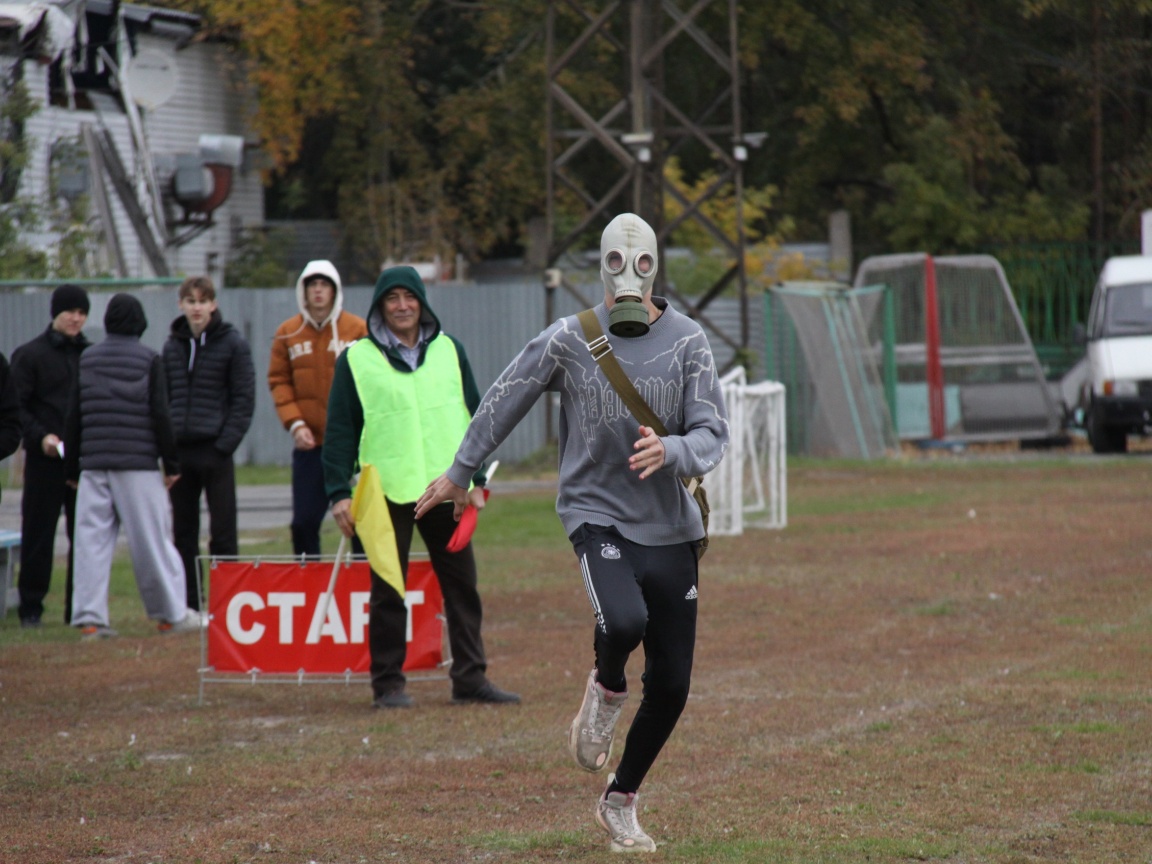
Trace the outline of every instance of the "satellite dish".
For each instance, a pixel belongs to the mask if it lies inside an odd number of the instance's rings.
[[[169,101],[176,92],[179,80],[175,56],[155,49],[144,49],[132,57],[126,65],[123,78],[130,96],[136,104],[145,109],[155,109]]]

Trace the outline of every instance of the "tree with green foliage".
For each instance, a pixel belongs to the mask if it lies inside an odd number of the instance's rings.
[[[17,198],[16,193],[21,173],[28,163],[28,146],[23,134],[24,122],[36,112],[23,80],[11,77],[0,96],[0,278],[39,278],[47,273],[47,255],[27,245],[21,238],[38,225],[36,208],[26,201]]]
[[[284,234],[274,229],[245,231],[234,246],[230,257],[225,267],[224,281],[226,285],[237,287],[284,287],[295,284],[295,274],[289,271],[283,264],[288,252],[289,238]]]
[[[94,234],[88,224],[89,203],[86,195],[70,200],[60,195],[55,170],[50,174],[46,201],[33,201],[17,194],[21,174],[29,162],[28,143],[23,134],[24,123],[37,111],[23,80],[15,75],[15,66],[12,79],[0,97],[0,279],[29,279],[89,277],[99,275],[91,261]],[[80,145],[78,140],[59,139],[53,150],[53,167],[78,157]],[[46,226],[59,238],[50,252],[30,246],[24,238]]]
[[[769,128],[768,162],[781,187],[780,206],[795,215],[803,233],[816,234],[824,213],[847,207],[860,240],[873,246],[896,250],[968,251],[985,244],[1018,240],[1068,240],[1085,238],[1089,223],[1086,206],[1112,212],[1110,233],[1129,230],[1133,205],[1139,210],[1139,171],[1120,168],[1132,157],[1122,157],[1113,173],[1089,164],[1093,127],[1086,95],[1105,72],[1083,62],[1086,37],[1124,71],[1117,101],[1133,123],[1108,123],[1110,129],[1145,140],[1150,130],[1135,93],[1146,91],[1150,66],[1147,40],[1152,10],[1147,2],[1106,3],[1084,0],[1040,2],[900,3],[842,0],[835,2],[766,4],[745,10],[742,26],[747,67],[772,98],[749,102],[749,128]],[[1139,157],[1147,148],[1133,139],[1115,147]],[[1108,203],[1125,198],[1125,215]]]
[[[877,251],[960,252],[1020,240],[1062,241],[1133,236],[1152,190],[1152,0],[973,0],[961,5],[940,0],[778,0],[741,5],[738,24],[745,129],[768,133],[744,168],[747,191],[775,189],[762,229],[800,240],[825,236],[829,212],[848,209],[859,245]],[[215,32],[231,35],[251,68],[259,102],[256,124],[272,163],[269,212],[282,216],[337,217],[362,264],[459,252],[473,259],[522,251],[530,222],[545,212],[545,22],[550,0],[504,0],[494,3],[290,0],[170,0],[205,13]],[[584,45],[579,74],[567,73],[562,83],[591,104],[621,84],[606,77],[605,44]],[[691,86],[714,60],[701,56],[664,70],[668,83]],[[609,8],[606,0],[550,4],[578,26]],[[705,159],[685,158],[680,163],[681,181],[693,186],[713,168]],[[727,13],[718,3],[699,20],[711,28]]]

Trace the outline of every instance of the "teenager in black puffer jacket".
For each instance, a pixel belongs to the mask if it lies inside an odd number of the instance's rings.
[[[156,352],[139,341],[148,323],[139,299],[121,292],[110,299],[104,319],[106,340],[86,350],[80,361],[78,387],[74,388],[65,434],[65,470],[69,483],[77,485],[75,542],[76,560],[83,562],[75,576],[72,621],[86,639],[117,636],[111,627],[108,599],[112,562],[121,528],[127,538],[135,577],[145,609],[163,633],[199,631],[200,617],[186,608],[185,572],[172,540],[172,526],[166,490],[180,478],[162,364]]]
[[[238,555],[236,491],[233,456],[252,422],[255,398],[255,372],[249,345],[237,329],[223,320],[217,306],[213,280],[201,275],[184,280],[179,290],[179,304],[183,314],[174,320],[163,353],[171,411],[182,477],[170,490],[176,544],[185,565],[188,608],[200,610],[200,579],[195,557],[199,554],[200,498],[204,493],[209,514],[209,554],[216,556]]]

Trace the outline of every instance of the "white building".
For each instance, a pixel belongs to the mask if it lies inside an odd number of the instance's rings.
[[[86,200],[86,236],[91,237],[88,274],[140,278],[208,273],[221,284],[224,265],[242,230],[264,223],[263,186],[257,164],[256,142],[246,123],[253,101],[238,54],[221,41],[203,37],[198,15],[107,0],[0,0],[0,99],[9,97],[22,80],[36,109],[20,129],[0,129],[4,137],[23,136],[30,160],[19,176],[16,198],[32,202],[45,215],[68,200]],[[46,221],[24,241],[53,255],[62,235]]]

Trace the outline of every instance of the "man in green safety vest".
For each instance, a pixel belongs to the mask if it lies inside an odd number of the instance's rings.
[[[482,606],[477,586],[477,574],[471,543],[455,553],[447,548],[457,525],[451,503],[445,503],[416,522],[414,505],[428,484],[450,466],[480,398],[463,345],[444,331],[429,304],[423,282],[414,267],[401,266],[385,269],[378,278],[367,320],[369,336],[356,342],[338,358],[329,398],[323,462],[326,491],[336,523],[358,552],[374,538],[358,537],[352,504],[351,480],[358,467],[373,465],[391,517],[400,572],[406,574],[413,527],[419,527],[443,594],[452,662],[450,673],[454,703],[518,703],[520,696],[499,689],[486,678],[487,665],[481,636]],[[374,708],[407,708],[413,704],[402,669],[406,654],[407,611],[403,597],[383,578],[371,579],[368,633]],[[484,506],[483,474],[477,471],[469,498],[478,510]]]

